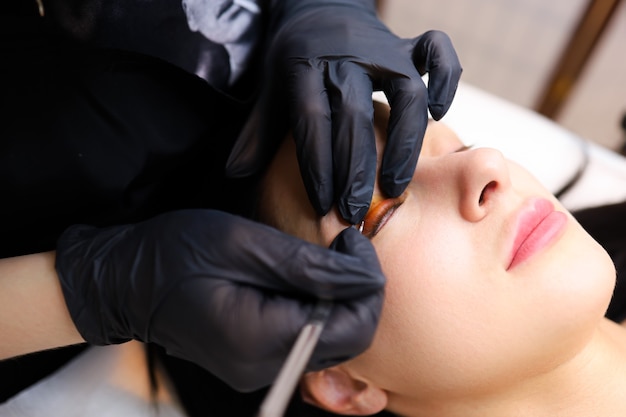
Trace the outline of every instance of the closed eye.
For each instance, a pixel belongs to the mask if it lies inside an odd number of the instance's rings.
[[[396,198],[391,198],[383,200],[377,203],[373,203],[370,209],[364,218],[362,234],[370,239],[371,239],[378,234],[393,215],[398,207],[402,205],[405,199],[404,195]]]
[[[473,145],[463,145],[455,150],[454,153],[462,152],[467,151],[473,148],[475,146]]]
[[[397,208],[401,206],[407,196],[403,195],[399,197],[386,199],[378,202],[372,202],[370,209],[364,218],[361,231],[363,235],[370,239],[376,236],[394,214]],[[452,153],[457,153],[467,151],[473,148],[473,145],[462,145],[453,151]]]

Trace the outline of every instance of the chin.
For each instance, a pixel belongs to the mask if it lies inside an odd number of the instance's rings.
[[[617,273],[613,261],[603,247],[596,242],[596,248],[598,260],[597,264],[596,277],[597,280],[596,285],[598,289],[598,303],[597,310],[604,317],[612,298],[616,282]]]
[[[612,296],[616,280],[615,269],[612,261],[606,251],[596,242],[591,238],[583,245],[561,248],[559,255],[552,256],[553,261],[542,269],[542,273],[533,278],[544,282],[541,288],[542,294],[537,295],[528,338],[530,344],[542,347],[533,353],[537,356],[532,361],[537,369],[545,371],[561,365],[580,353],[593,339],[603,321]]]
[[[572,222],[572,232],[574,236],[566,240],[567,244],[559,248],[559,256],[554,257],[561,262],[553,262],[547,271],[557,277],[551,285],[555,286],[551,302],[555,304],[554,309],[563,322],[572,324],[573,329],[583,330],[582,334],[594,332],[607,310],[612,297],[616,281],[616,270],[612,260],[604,248],[586,233],[578,223]]]

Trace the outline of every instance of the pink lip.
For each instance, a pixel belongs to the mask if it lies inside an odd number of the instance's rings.
[[[510,262],[507,270],[513,268],[524,261],[528,259],[533,255],[549,245],[560,236],[565,229],[567,222],[567,217],[565,213],[559,211],[555,211],[553,203],[545,198],[534,198],[528,200],[517,217],[515,232],[515,236],[510,253]]]

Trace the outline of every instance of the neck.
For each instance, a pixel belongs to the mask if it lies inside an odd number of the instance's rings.
[[[408,417],[423,417],[427,416],[452,417],[585,417],[592,415],[601,415],[605,417],[621,417],[626,411],[626,329],[604,318],[590,341],[580,353],[566,363],[547,373],[519,383],[515,386],[488,396],[477,398],[465,398],[455,401],[443,401],[439,404],[432,404],[426,409],[420,404],[414,404],[409,412],[399,414]]]

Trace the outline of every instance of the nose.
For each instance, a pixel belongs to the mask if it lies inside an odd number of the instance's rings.
[[[487,215],[497,199],[505,190],[511,186],[511,182],[508,164],[502,153],[494,149],[486,148],[478,148],[455,155],[459,157],[457,170],[459,189],[459,210],[462,217],[466,220],[472,222],[480,221]]]

